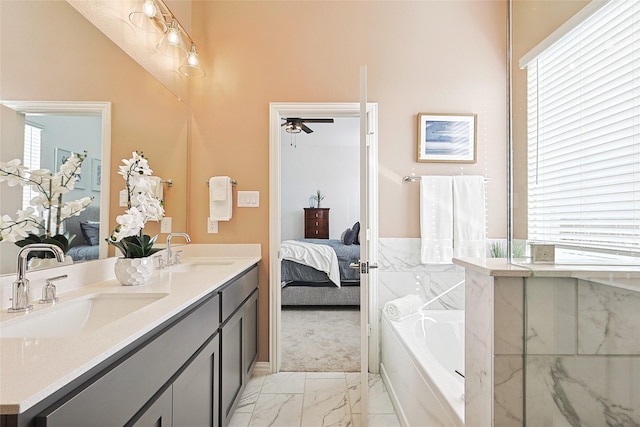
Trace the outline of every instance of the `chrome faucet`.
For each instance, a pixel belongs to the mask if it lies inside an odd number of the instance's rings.
[[[29,310],[34,307],[29,304],[29,281],[26,277],[27,268],[27,258],[30,253],[36,251],[43,251],[52,252],[56,257],[59,262],[63,262],[65,258],[64,253],[61,248],[52,244],[38,243],[24,246],[18,253],[17,258],[18,262],[17,269],[17,279],[13,282],[12,291],[12,306],[7,310],[10,312],[20,312]]]
[[[177,263],[179,263],[172,259],[173,257],[172,251],[171,248],[171,241],[172,237],[178,236],[182,236],[186,239],[187,243],[190,243],[190,236],[186,233],[169,233],[167,237],[166,252],[167,252],[166,257],[166,265],[167,267]]]

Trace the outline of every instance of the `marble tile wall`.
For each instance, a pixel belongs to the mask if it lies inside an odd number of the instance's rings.
[[[537,278],[526,278],[526,369],[526,424],[555,426],[574,425],[640,425],[640,334],[640,292],[571,278]]]
[[[380,247],[379,251],[378,294],[379,310],[383,308],[386,302],[410,294],[417,294],[426,302],[464,280],[464,268],[454,265],[425,265],[420,263],[420,238],[381,238],[379,241]],[[464,309],[464,285],[457,288],[431,304],[428,308],[433,309]]]

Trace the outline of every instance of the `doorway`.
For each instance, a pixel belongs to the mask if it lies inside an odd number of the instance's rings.
[[[336,118],[345,117],[360,117],[359,103],[271,103],[270,108],[270,255],[270,300],[269,307],[270,315],[269,356],[271,372],[279,372],[281,367],[281,331],[282,325],[281,296],[280,245],[282,240],[281,207],[282,194],[281,189],[282,174],[281,164],[282,154],[281,125],[283,118],[292,117]],[[369,280],[368,304],[361,305],[365,307],[373,307],[366,315],[373,327],[377,324],[377,314],[371,301],[378,292],[374,274]],[[378,338],[375,332],[376,328],[372,327],[369,342],[370,357],[368,363],[369,367],[377,371]],[[377,104],[367,104],[367,120],[373,122],[368,125],[370,129],[377,129]],[[377,147],[376,133],[372,133],[368,139],[368,145]],[[376,229],[370,229],[371,236],[377,238],[377,222],[374,222]],[[377,194],[377,180],[373,185]],[[378,165],[371,165],[374,170]]]

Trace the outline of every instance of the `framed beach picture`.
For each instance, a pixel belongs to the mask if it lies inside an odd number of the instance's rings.
[[[92,191],[100,192],[101,188],[101,160],[96,158],[91,158],[91,187]]]
[[[441,162],[476,163],[476,130],[477,114],[442,114],[420,113],[418,117],[418,162]]]
[[[72,152],[66,149],[55,147],[55,172],[60,171],[60,167],[71,157]],[[74,188],[83,189],[85,188],[85,181],[82,177],[86,175],[86,173],[82,173],[89,167],[85,159],[81,167],[81,173],[77,175],[77,179],[75,183]]]

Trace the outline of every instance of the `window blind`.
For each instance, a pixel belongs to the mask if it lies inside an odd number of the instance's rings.
[[[528,235],[530,240],[616,250],[640,251],[640,0],[614,0],[602,7],[527,64],[528,119]]]
[[[41,149],[41,142],[42,130],[40,127],[27,123],[25,124],[24,139],[24,144],[23,165],[30,170],[40,169]],[[30,206],[30,201],[37,196],[37,191],[30,186],[23,186],[23,199],[22,201],[23,209]]]

